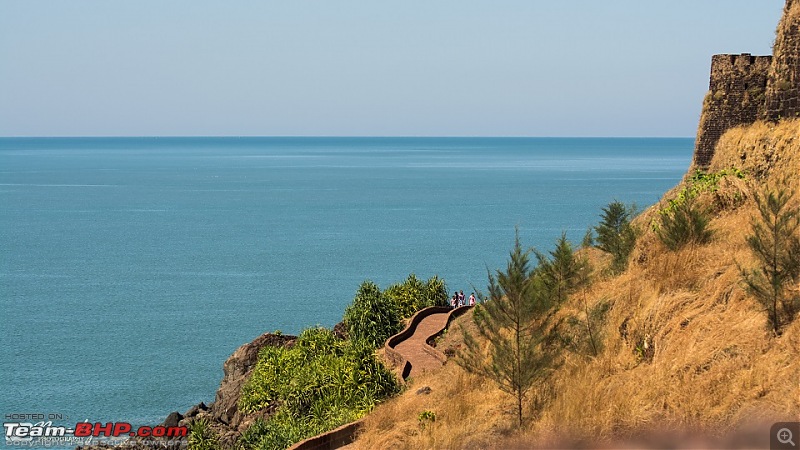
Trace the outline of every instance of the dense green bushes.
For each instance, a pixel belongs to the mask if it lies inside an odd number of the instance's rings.
[[[242,412],[252,413],[271,406],[278,406],[276,414],[268,420],[259,422],[244,434],[242,441],[245,447],[264,449],[284,448],[304,438],[315,435],[362,417],[379,401],[400,391],[396,377],[376,359],[373,348],[360,341],[338,339],[330,330],[321,327],[304,330],[293,347],[264,347],[252,376],[243,387],[239,405]]]
[[[219,450],[220,446],[218,436],[211,428],[207,419],[205,418],[200,418],[193,421],[190,426],[190,433],[188,439],[188,450]]]
[[[246,449],[282,449],[305,438],[319,434],[364,416],[380,401],[399,392],[400,387],[394,374],[376,359],[375,350],[400,329],[402,319],[427,306],[447,304],[446,286],[441,279],[434,277],[423,283],[412,274],[402,283],[393,285],[382,292],[376,284],[370,281],[363,282],[350,306],[346,309],[343,320],[347,331],[348,339],[341,339],[328,329],[318,327],[305,330],[292,347],[265,347],[260,353],[258,362],[249,380],[242,388],[238,409],[247,414],[275,407],[275,414],[265,420],[258,419],[240,438],[240,445]]]
[[[400,330],[401,316],[398,306],[384,294],[380,290],[376,284],[370,281],[364,281],[360,287],[351,305],[346,308],[343,320],[350,339],[362,341],[375,348],[381,346],[385,340]]]
[[[371,281],[365,281],[360,287],[352,304],[346,309],[343,320],[351,339],[363,340],[373,347],[379,347],[391,336],[400,331],[400,324],[402,319],[412,316],[416,311],[429,306],[447,306],[447,291],[444,281],[435,276],[423,283],[412,273],[405,282],[392,285],[383,292]]]
[[[411,274],[404,283],[395,284],[386,289],[385,293],[395,304],[398,311],[403,318],[411,317],[415,312],[429,306],[446,306],[448,301],[448,295],[444,281],[435,276],[431,278],[424,283],[413,274]]]

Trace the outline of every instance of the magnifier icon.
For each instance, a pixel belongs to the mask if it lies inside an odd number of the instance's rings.
[[[793,441],[793,436],[792,431],[787,428],[781,428],[777,433],[777,440],[782,444],[791,444],[794,448],[796,445]]]

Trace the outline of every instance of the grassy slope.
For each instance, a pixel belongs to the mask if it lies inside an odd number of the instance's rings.
[[[730,177],[723,179],[717,192],[701,194],[700,201],[715,208],[715,239],[708,245],[669,253],[648,226],[657,215],[658,204],[636,219],[645,232],[639,240],[628,270],[616,277],[599,276],[586,293],[589,302],[610,301],[610,310],[599,326],[604,337],[604,348],[596,359],[570,352],[549,382],[532,393],[529,403],[530,426],[523,437],[510,437],[513,424],[513,400],[487,383],[467,374],[455,364],[447,364],[442,371],[414,379],[407,393],[378,407],[366,420],[366,430],[358,442],[362,448],[470,448],[505,447],[517,441],[523,448],[537,443],[545,446],[558,436],[583,436],[610,440],[663,427],[686,428],[720,435],[753,423],[767,423],[779,419],[800,419],[800,318],[786,328],[782,337],[773,337],[767,329],[766,316],[741,286],[738,265],[751,266],[754,262],[744,242],[755,210],[747,196],[753,187],[784,182],[797,189],[800,202],[800,120],[777,125],[759,124],[729,131],[720,141],[710,172],[735,167],[747,172],[745,181]],[[571,298],[560,313],[582,317],[582,293]],[[427,409],[436,413],[436,422],[421,428],[418,414]],[[651,361],[642,358],[635,349],[646,341],[654,350]],[[586,252],[599,270],[608,260],[592,248]],[[459,347],[459,332],[448,335],[442,345]],[[430,385],[432,393],[418,396],[417,388]],[[664,201],[674,197],[680,186],[665,194]],[[469,316],[460,320],[469,327]]]

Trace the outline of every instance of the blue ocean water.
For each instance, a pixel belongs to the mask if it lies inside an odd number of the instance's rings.
[[[486,287],[486,270],[504,266],[518,225],[524,243],[547,251],[563,230],[578,243],[589,225],[597,223],[600,208],[615,199],[646,207],[679,181],[691,162],[692,139],[450,138],[5,138],[0,139],[0,296],[2,344],[0,348],[0,413],[61,413],[68,421],[128,421],[137,424],[159,423],[169,411],[183,411],[200,401],[211,402],[222,375],[222,363],[238,346],[269,330],[295,333],[310,325],[334,326],[364,278],[384,286],[404,279],[411,271],[424,278],[437,274],[445,279],[451,291]]]

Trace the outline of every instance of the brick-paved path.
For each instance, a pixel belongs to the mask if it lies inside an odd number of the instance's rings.
[[[426,317],[419,323],[413,335],[406,340],[401,342],[394,347],[399,353],[411,363],[412,367],[409,377],[419,374],[423,371],[435,369],[442,366],[442,362],[423,350],[423,346],[427,346],[426,340],[430,336],[438,332],[446,327],[449,313],[437,313]],[[339,448],[339,450],[355,450],[359,448],[358,443],[355,442]]]
[[[397,344],[394,349],[410,362],[412,366],[409,377],[419,374],[424,371],[431,370],[441,367],[444,363],[440,360],[422,349],[427,345],[427,338],[446,328],[450,311],[446,312],[436,313],[430,315],[422,319],[417,326],[413,334],[407,339]],[[359,446],[357,442],[340,447],[339,450],[357,450]],[[431,348],[430,350],[437,351]]]
[[[421,373],[422,371],[435,369],[442,366],[442,362],[438,359],[423,350],[423,346],[427,346],[426,341],[427,338],[443,329],[447,326],[448,313],[437,313],[426,317],[419,323],[413,335],[406,340],[401,342],[394,347],[399,353],[411,363],[412,368],[409,376],[412,377]]]

